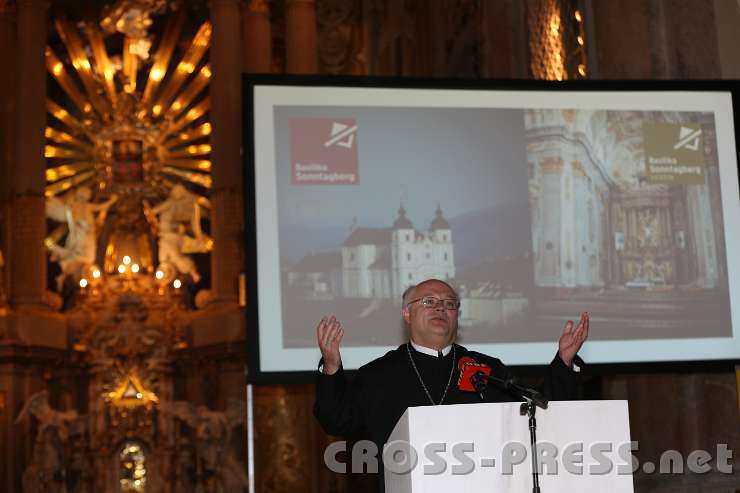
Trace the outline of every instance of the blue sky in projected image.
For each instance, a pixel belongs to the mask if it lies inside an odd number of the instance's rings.
[[[355,217],[360,227],[390,227],[396,217],[401,197],[408,216],[418,230],[427,230],[439,203],[455,230],[454,218],[464,218],[482,210],[507,209],[509,221],[515,216],[519,225],[528,224],[525,228],[518,227],[520,238],[512,248],[529,248],[522,244],[529,223],[525,134],[522,110],[491,109],[325,107],[276,107],[275,112],[277,170],[281,255],[295,261],[305,253],[338,248],[346,236]],[[356,118],[357,127],[359,185],[291,185],[289,121],[295,118]]]

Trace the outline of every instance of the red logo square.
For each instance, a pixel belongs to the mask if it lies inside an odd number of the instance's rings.
[[[355,119],[303,118],[289,121],[292,171],[292,185],[310,184],[358,184],[358,152],[357,125]]]

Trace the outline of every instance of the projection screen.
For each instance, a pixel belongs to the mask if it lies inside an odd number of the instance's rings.
[[[735,122],[738,92],[732,83],[517,83],[499,84],[393,80],[250,77],[244,83],[244,159],[250,379],[255,381],[287,372],[315,372],[320,355],[316,343],[316,326],[321,316],[335,314],[345,327],[342,356],[345,369],[354,369],[398,346],[407,337],[401,318],[401,294],[409,286],[429,277],[446,280],[457,289],[461,302],[457,342],[515,365],[544,365],[552,359],[565,322],[589,311],[592,332],[580,355],[590,363],[614,363],[740,359],[740,209]]]

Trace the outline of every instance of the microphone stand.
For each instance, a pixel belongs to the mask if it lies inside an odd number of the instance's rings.
[[[537,459],[536,436],[536,422],[535,413],[538,406],[544,409],[548,408],[548,400],[539,392],[533,389],[521,386],[515,383],[512,377],[507,380],[488,375],[482,372],[478,372],[471,377],[471,381],[482,401],[485,402],[484,395],[489,383],[492,382],[500,386],[510,392],[525,400],[520,406],[520,415],[527,415],[530,436],[533,485],[532,493],[541,493],[539,482],[539,477]]]
[[[526,402],[521,404],[520,409],[520,415],[528,415],[529,419],[528,422],[530,434],[530,439],[532,455],[531,460],[532,465],[533,487],[533,493],[540,493],[539,479],[537,459],[536,438],[536,420],[535,415],[536,409],[536,405],[533,400],[525,398]]]

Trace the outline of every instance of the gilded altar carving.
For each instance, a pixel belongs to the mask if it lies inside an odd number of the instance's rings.
[[[98,287],[101,292],[94,296],[92,292],[67,315],[76,357],[83,363],[89,377],[87,389],[88,401],[85,415],[73,409],[59,411],[49,405],[47,392],[37,393],[27,400],[18,421],[33,417],[39,424],[32,458],[24,476],[25,492],[49,491],[117,493],[121,491],[191,492],[246,491],[245,467],[234,452],[232,440],[236,427],[245,426],[245,414],[242,402],[231,401],[221,410],[176,398],[173,378],[174,368],[182,350],[188,347],[189,320],[174,298],[160,295],[156,287],[141,281],[136,283],[105,284]],[[66,479],[66,489],[38,489],[53,476]]]
[[[160,408],[163,415],[173,417],[185,423],[193,431],[195,476],[201,479],[204,491],[225,492],[241,492],[247,489],[249,482],[243,467],[229,446],[234,428],[244,424],[244,412],[242,402],[231,400],[225,411],[215,411],[203,406],[197,406],[185,401],[172,401],[163,404]]]
[[[568,74],[566,64],[566,51],[563,33],[561,6],[559,0],[536,0],[528,2],[527,24],[530,32],[529,40],[530,62],[530,71],[535,79],[558,80],[568,80]]]
[[[62,267],[57,283],[66,308],[74,304],[77,286],[83,289],[91,280],[89,274],[96,271],[104,277],[127,271],[119,268],[125,258],[138,267],[134,274],[173,273],[167,282],[198,284],[203,273],[197,270],[192,255],[211,252],[213,242],[203,231],[209,220],[208,194],[212,184],[208,85],[212,74],[207,57],[213,26],[207,21],[187,27],[195,33],[181,45],[177,45],[188,21],[185,4],[151,0],[119,0],[103,11],[99,24],[89,19],[76,24],[64,18],[54,19],[57,33],[44,53],[50,76],[63,92],[51,95],[46,104],[50,117],[45,131],[47,163],[45,196],[48,217],[67,226],[51,231],[46,241],[53,261]],[[150,57],[152,17],[172,8],[175,12],[162,31],[155,53]],[[109,52],[108,36],[123,35],[123,53]],[[73,280],[62,290],[65,278]]]

